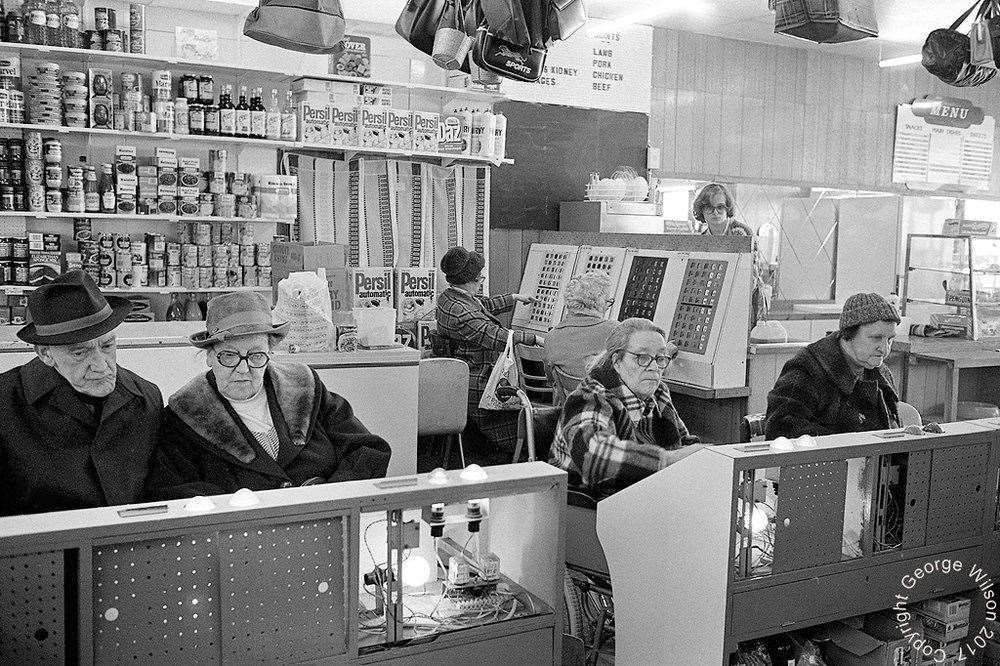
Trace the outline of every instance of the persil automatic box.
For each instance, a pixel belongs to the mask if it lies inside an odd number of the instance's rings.
[[[398,313],[398,322],[403,323],[414,322],[433,317],[436,304],[436,292],[435,288],[436,268],[414,268],[398,267],[395,274],[395,302]]]
[[[388,112],[388,147],[393,149],[408,150],[412,149],[413,145],[413,134],[412,113],[408,110],[390,109]]]
[[[331,115],[330,128],[332,145],[340,146],[355,147],[359,146],[359,125],[357,108],[343,103],[337,103],[330,106]]]
[[[331,111],[329,105],[316,106],[304,102],[301,106],[301,134],[303,143],[318,145],[331,145],[332,141],[331,128]]]
[[[359,116],[358,120],[360,147],[384,149],[388,147],[388,108],[379,106],[364,106],[359,109]]]
[[[352,304],[354,308],[393,307],[393,269],[389,267],[369,267],[365,268],[351,268],[350,272],[353,291],[352,296]]]
[[[433,152],[437,151],[439,125],[440,119],[440,114],[436,112],[412,111],[413,138],[413,149],[418,151]]]

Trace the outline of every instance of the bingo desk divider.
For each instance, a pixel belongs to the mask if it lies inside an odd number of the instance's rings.
[[[986,617],[985,593],[975,589],[1000,576],[1000,421],[982,420],[944,424],[944,434],[907,435],[898,430],[705,448],[598,503],[597,530],[608,561],[615,596],[616,658],[627,664],[664,663],[664,655],[673,655],[671,663],[728,664],[739,643],[894,607],[901,593],[909,604],[952,593],[971,592],[974,599],[970,638]],[[963,561],[962,573],[938,570],[908,587],[902,578],[933,561]],[[984,579],[970,575],[976,565]]]
[[[477,479],[467,481],[455,470],[435,479],[422,475],[164,502],[0,518],[0,609],[0,656],[9,663],[293,663],[559,663],[561,632],[560,604],[564,571],[563,532],[567,475],[542,462],[492,467]],[[440,555],[449,567],[474,569],[468,582],[440,583],[445,573],[433,565]],[[441,538],[431,536],[429,506],[439,502]],[[465,560],[450,558],[444,547],[456,543]],[[467,514],[473,503],[477,508],[474,534]],[[384,600],[378,615],[372,608],[376,596]],[[376,540],[372,525],[381,526],[381,540]]]

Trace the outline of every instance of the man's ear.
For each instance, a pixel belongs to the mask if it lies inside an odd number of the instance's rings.
[[[55,367],[55,360],[52,355],[50,346],[41,345],[35,345],[35,349],[36,353],[43,363],[51,367]]]

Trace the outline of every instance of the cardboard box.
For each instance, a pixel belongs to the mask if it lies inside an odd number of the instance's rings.
[[[369,267],[365,268],[353,268],[349,270],[351,281],[351,308],[394,307],[393,292],[393,269],[386,267]]]
[[[342,324],[335,327],[336,337],[336,341],[335,350],[339,352],[350,352],[357,351],[358,347],[358,338],[356,325],[352,324]]]
[[[938,598],[925,601],[919,604],[917,611],[922,615],[931,617],[941,622],[960,622],[969,620],[971,605],[971,601],[967,596],[953,595],[951,596]]]
[[[384,149],[388,148],[388,108],[379,106],[364,106],[359,109],[358,120],[360,147]]]
[[[330,133],[332,145],[354,147],[359,146],[358,133],[358,109],[352,105],[341,103],[330,105]]]
[[[398,319],[400,323],[414,322],[429,318],[433,318],[436,305],[436,287],[435,282],[437,270],[433,268],[401,268],[395,268],[394,283],[394,301],[398,310]]]
[[[919,662],[919,653],[914,653],[910,645],[893,623],[891,628],[883,626],[885,621],[880,618],[883,614],[876,614],[876,619],[869,621],[866,617],[865,632],[855,629],[843,623],[835,623],[827,626],[827,633],[830,639],[824,646],[823,656],[828,666],[916,666]],[[919,620],[915,626],[919,631]]]
[[[277,298],[277,284],[292,272],[305,271],[314,271],[319,268],[325,268],[330,289],[332,306],[335,311],[350,309],[348,290],[346,263],[346,246],[328,242],[320,242],[312,244],[273,242],[271,248],[272,285],[275,298]]]
[[[409,110],[390,109],[388,113],[388,147],[394,149],[408,150],[412,149],[413,143],[413,134],[412,115]]]
[[[322,105],[318,106],[303,102],[301,106],[301,139],[304,143],[316,145],[331,145],[332,141],[331,114],[331,109],[329,105]]]
[[[435,112],[412,111],[413,150],[428,152],[436,152],[438,148],[438,133],[440,118],[440,114]]]
[[[417,349],[421,351],[432,351],[432,335],[436,328],[436,320],[428,320],[424,321],[420,321],[416,323],[416,337]]]

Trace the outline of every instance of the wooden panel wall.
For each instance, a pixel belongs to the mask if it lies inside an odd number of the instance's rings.
[[[996,80],[977,88],[949,88],[917,65],[880,69],[875,56],[860,58],[839,55],[835,46],[821,51],[752,43],[657,28],[654,33],[650,143],[663,149],[660,176],[820,185],[858,189],[901,190],[891,185],[891,174],[896,105],[930,94],[967,98],[997,114],[998,86]],[[1000,195],[1000,169],[995,168],[990,194]]]

